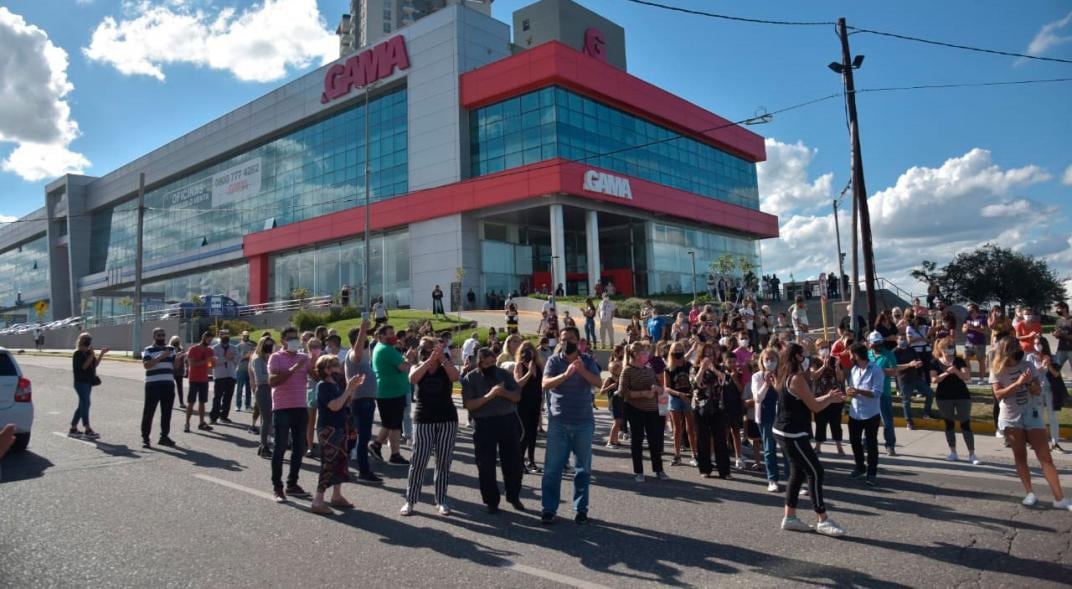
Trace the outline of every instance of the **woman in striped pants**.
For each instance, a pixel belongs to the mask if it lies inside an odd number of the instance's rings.
[[[426,337],[421,340],[419,351],[419,363],[410,370],[410,382],[416,385],[416,401],[413,414],[414,428],[414,440],[405,502],[400,511],[402,516],[409,516],[418,502],[428,460],[434,451],[436,457],[434,484],[435,488],[435,503],[440,514],[445,516],[450,514],[447,498],[450,471],[458,425],[458,415],[453,399],[453,383],[459,381],[459,373],[443,349],[443,345],[433,338]]]

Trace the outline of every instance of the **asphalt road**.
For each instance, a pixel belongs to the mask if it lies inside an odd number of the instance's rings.
[[[33,384],[37,415],[30,452],[4,458],[0,500],[0,587],[237,587],[354,586],[517,587],[772,586],[825,585],[870,587],[1067,586],[1072,579],[1072,513],[1048,509],[1052,497],[1041,478],[1035,479],[1041,507],[1025,509],[1008,452],[992,437],[980,437],[978,444],[985,466],[944,463],[942,433],[899,431],[901,457],[883,460],[879,487],[871,489],[847,479],[848,462],[827,456],[827,496],[832,515],[850,534],[842,540],[778,530],[782,496],[768,493],[761,477],[741,473],[733,481],[703,480],[689,467],[667,467],[673,481],[633,483],[627,451],[596,448],[590,525],[579,527],[566,518],[547,528],[538,523],[539,478],[526,475],[523,497],[530,512],[486,515],[479,500],[471,439],[464,429],[459,437],[450,494],[453,516],[435,515],[428,486],[414,518],[399,517],[406,469],[383,466],[384,486],[345,485],[345,493],[358,509],[328,517],[310,514],[307,501],[279,506],[270,500],[269,463],[255,456],[256,440],[241,427],[220,426],[212,433],[182,434],[180,413],[175,413],[177,449],[141,450],[139,429],[142,391],[138,366],[110,361],[100,368],[105,384],[93,392],[92,424],[103,436],[96,444],[65,437],[74,402],[66,358],[19,358]],[[306,464],[301,483],[314,488],[318,464]],[[1070,492],[1072,456],[1057,459]],[[599,432],[607,431],[606,413],[600,415]]]

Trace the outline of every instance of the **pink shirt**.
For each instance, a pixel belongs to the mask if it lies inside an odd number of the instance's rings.
[[[306,387],[307,375],[306,371],[300,369],[289,377],[285,382],[272,388],[272,410],[307,408],[307,400]],[[291,354],[283,351],[274,353],[269,359],[268,366],[269,375],[275,375],[287,373],[297,362],[304,362],[307,368],[310,361],[307,355],[303,353]]]
[[[748,382],[751,378],[751,372],[748,364],[751,360],[753,356],[752,352],[746,348],[739,347],[733,351],[737,361],[737,365],[741,370],[744,382]]]

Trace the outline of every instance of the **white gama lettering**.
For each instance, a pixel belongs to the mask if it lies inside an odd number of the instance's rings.
[[[583,187],[586,191],[605,194],[626,199],[632,199],[631,185],[628,179],[592,170],[585,171]]]

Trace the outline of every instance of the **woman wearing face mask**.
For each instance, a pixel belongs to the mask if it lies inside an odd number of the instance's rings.
[[[743,470],[746,466],[743,458],[741,438],[741,431],[743,427],[744,405],[742,395],[745,379],[744,368],[737,363],[737,356],[729,350],[738,348],[736,338],[730,338],[730,345],[722,354],[722,366],[727,378],[723,392],[723,401],[729,430],[728,437],[728,443],[734,452],[736,469]]]
[[[930,370],[930,380],[935,389],[935,394],[939,410],[944,420],[946,441],[950,451],[947,460],[955,462],[958,458],[956,450],[955,424],[959,423],[966,448],[969,453],[969,461],[976,465],[981,464],[975,453],[974,437],[971,427],[971,397],[967,385],[971,375],[964,359],[956,356],[954,338],[948,337],[937,342],[936,354]]]
[[[414,415],[414,435],[413,450],[407,484],[406,502],[400,511],[401,515],[410,515],[418,502],[428,460],[434,451],[436,458],[434,484],[435,488],[435,501],[440,515],[450,515],[450,510],[447,501],[447,494],[450,472],[458,426],[458,416],[452,397],[453,383],[459,381],[459,375],[449,357],[444,352],[443,345],[430,337],[425,337],[419,342],[418,364],[411,368],[409,379],[417,388]]]
[[[696,441],[695,424],[690,408],[692,398],[690,381],[692,368],[692,364],[687,360],[683,345],[680,341],[670,345],[669,354],[670,358],[663,376],[662,383],[663,387],[670,396],[669,405],[669,413],[673,427],[673,438],[674,456],[671,462],[672,466],[679,465],[681,461],[681,449],[683,435],[687,433],[687,440],[693,456],[690,462],[690,466],[696,466],[697,462],[695,457]]]
[[[773,430],[783,451],[789,458],[791,467],[786,492],[785,513],[781,526],[783,530],[802,531],[812,531],[812,527],[799,519],[796,513],[801,486],[806,478],[818,522],[813,529],[818,533],[836,537],[845,535],[845,531],[827,516],[823,490],[824,469],[808,441],[811,436],[811,415],[823,410],[831,403],[844,402],[844,395],[835,390],[816,397],[806,376],[804,348],[797,344],[789,344],[780,359],[777,390],[779,403],[778,412]]]
[[[778,395],[776,391],[779,351],[774,348],[765,348],[760,355],[759,369],[752,377],[752,388],[756,411],[756,416],[763,448],[763,461],[768,482],[768,492],[779,492],[778,480],[777,443],[773,431],[773,427],[777,410]],[[788,475],[790,469],[788,459],[785,457],[785,471]]]
[[[1008,337],[997,342],[989,379],[995,396],[1001,402],[999,424],[1012,449],[1018,474],[1026,492],[1023,504],[1030,507],[1037,503],[1037,498],[1033,491],[1030,471],[1027,462],[1026,444],[1030,443],[1054,497],[1054,509],[1072,510],[1072,503],[1064,497],[1059,477],[1053,462],[1040,412],[1041,405],[1039,379],[1030,363],[1026,361],[1024,352],[1015,339]]]
[[[1054,397],[1052,379],[1060,380],[1060,374],[1055,365],[1048,341],[1042,336],[1038,336],[1031,352],[1027,355],[1027,359],[1032,365],[1038,375],[1041,391],[1042,408],[1049,424],[1050,442],[1050,450],[1065,453],[1059,445],[1059,423],[1057,417],[1057,412],[1054,407]]]
[[[521,449],[525,457],[524,468],[525,472],[531,474],[542,473],[542,469],[535,464],[535,453],[537,434],[540,425],[543,395],[541,384],[543,368],[543,360],[530,342],[525,341],[519,345],[515,353],[515,362],[513,368],[514,377],[521,392],[521,399],[518,405],[518,412],[522,423],[523,433],[521,443]]]
[[[323,515],[333,514],[332,507],[348,509],[354,506],[341,495],[341,484],[348,481],[348,456],[345,448],[347,437],[348,406],[353,394],[363,381],[363,376],[359,375],[350,379],[341,390],[336,381],[341,377],[343,370],[337,356],[325,354],[316,361],[316,370],[319,381],[316,388],[317,403],[320,410],[316,428],[321,451],[321,468],[316,492],[311,507],[311,512]],[[329,505],[324,502],[324,495],[330,486],[333,491]]]
[[[259,416],[261,425],[259,431],[260,443],[257,450],[259,456],[263,458],[271,458],[271,451],[269,447],[269,435],[272,430],[272,392],[269,382],[268,361],[274,349],[274,341],[270,338],[262,338],[258,344],[254,357],[250,362],[249,370],[250,374],[250,382],[253,383],[255,405],[253,414],[255,423]]]
[[[664,472],[661,458],[664,441],[665,419],[658,412],[658,397],[663,388],[657,384],[655,371],[649,365],[651,357],[649,345],[642,343],[634,343],[627,348],[626,355],[628,364],[623,368],[619,383],[618,393],[625,402],[625,414],[633,434],[631,441],[631,450],[635,480],[639,483],[645,480],[643,466],[643,445],[646,437],[653,471],[660,480],[669,480],[668,475]]]
[[[829,425],[831,437],[835,444],[838,456],[845,456],[842,444],[843,439],[842,418],[844,407],[844,403],[831,403],[822,411],[815,413],[815,455],[821,455],[821,448],[827,437],[827,429]],[[818,348],[819,366],[814,379],[817,391],[828,392],[835,389],[842,390],[845,376],[840,360],[834,357],[829,342],[824,339],[820,339],[815,343]]]
[[[724,392],[727,387],[728,378],[721,370],[719,360],[719,347],[711,343],[705,343],[698,354],[700,359],[692,374],[692,385],[693,391],[692,408],[697,429],[697,446],[696,450],[699,473],[705,478],[713,478],[712,469],[716,470],[719,478],[731,479],[727,440],[728,425],[724,401]],[[712,466],[712,447],[714,451],[715,462]]]

